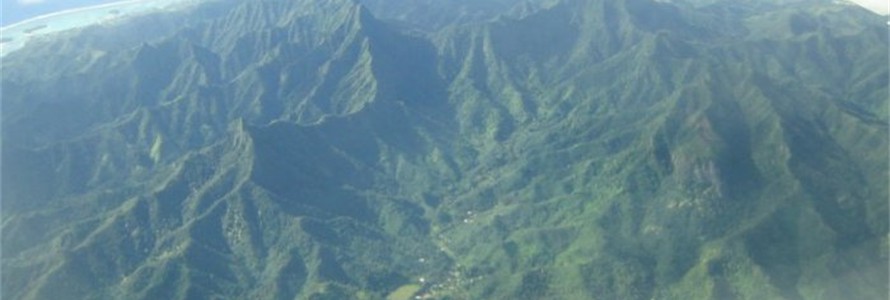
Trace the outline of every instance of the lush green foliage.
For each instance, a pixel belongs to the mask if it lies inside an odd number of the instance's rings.
[[[451,299],[881,299],[888,298],[888,68],[886,20],[861,9],[831,2],[588,0],[529,1],[517,6],[509,1],[422,1],[396,9],[391,1],[214,1],[193,10],[146,16],[123,23],[60,34],[2,58],[2,294],[10,299],[404,299],[406,293]]]

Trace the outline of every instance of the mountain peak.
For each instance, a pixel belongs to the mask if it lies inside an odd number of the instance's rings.
[[[595,0],[415,0],[408,4],[388,0],[208,1],[192,10],[158,14],[55,36],[4,56],[2,72],[2,256],[4,295],[24,299],[63,298],[189,299],[193,298],[434,299],[776,299],[887,299],[886,266],[888,174],[887,38],[885,20],[858,8],[823,1]]]

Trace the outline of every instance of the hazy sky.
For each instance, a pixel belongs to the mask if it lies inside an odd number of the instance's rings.
[[[68,9],[88,6],[120,1],[121,0],[0,0],[0,26],[4,26],[37,16]]]
[[[890,14],[890,1],[886,0],[851,0],[865,7],[877,12],[885,15]]]
[[[41,15],[67,9],[120,1],[122,0],[0,0],[0,26],[3,26],[18,22],[22,20]],[[872,10],[885,15],[890,14],[890,0],[850,0]]]

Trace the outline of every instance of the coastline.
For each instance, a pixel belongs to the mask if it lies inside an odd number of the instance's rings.
[[[4,41],[0,45],[0,58],[21,48],[30,40],[45,35],[81,27],[99,24],[111,20],[123,19],[141,14],[170,9],[188,7],[207,0],[125,0],[60,11],[35,17],[6,26],[0,28],[0,36]]]
[[[124,0],[115,2],[96,5],[69,9],[51,13],[38,16],[23,20],[6,26],[0,27],[0,31],[12,30],[16,27],[23,26],[33,22],[37,22],[46,19],[53,18],[64,15],[78,13],[91,10],[108,8],[121,5],[127,5],[139,2],[159,1],[157,0]]]

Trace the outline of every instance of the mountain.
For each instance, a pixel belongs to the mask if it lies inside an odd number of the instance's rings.
[[[460,1],[218,0],[187,9],[135,17],[126,22],[83,28],[38,40],[2,58],[2,280],[2,296],[16,299],[408,299],[415,296],[445,299],[876,299],[888,298],[888,100],[890,73],[885,19],[863,9],[830,1],[652,1],[646,0]]]

